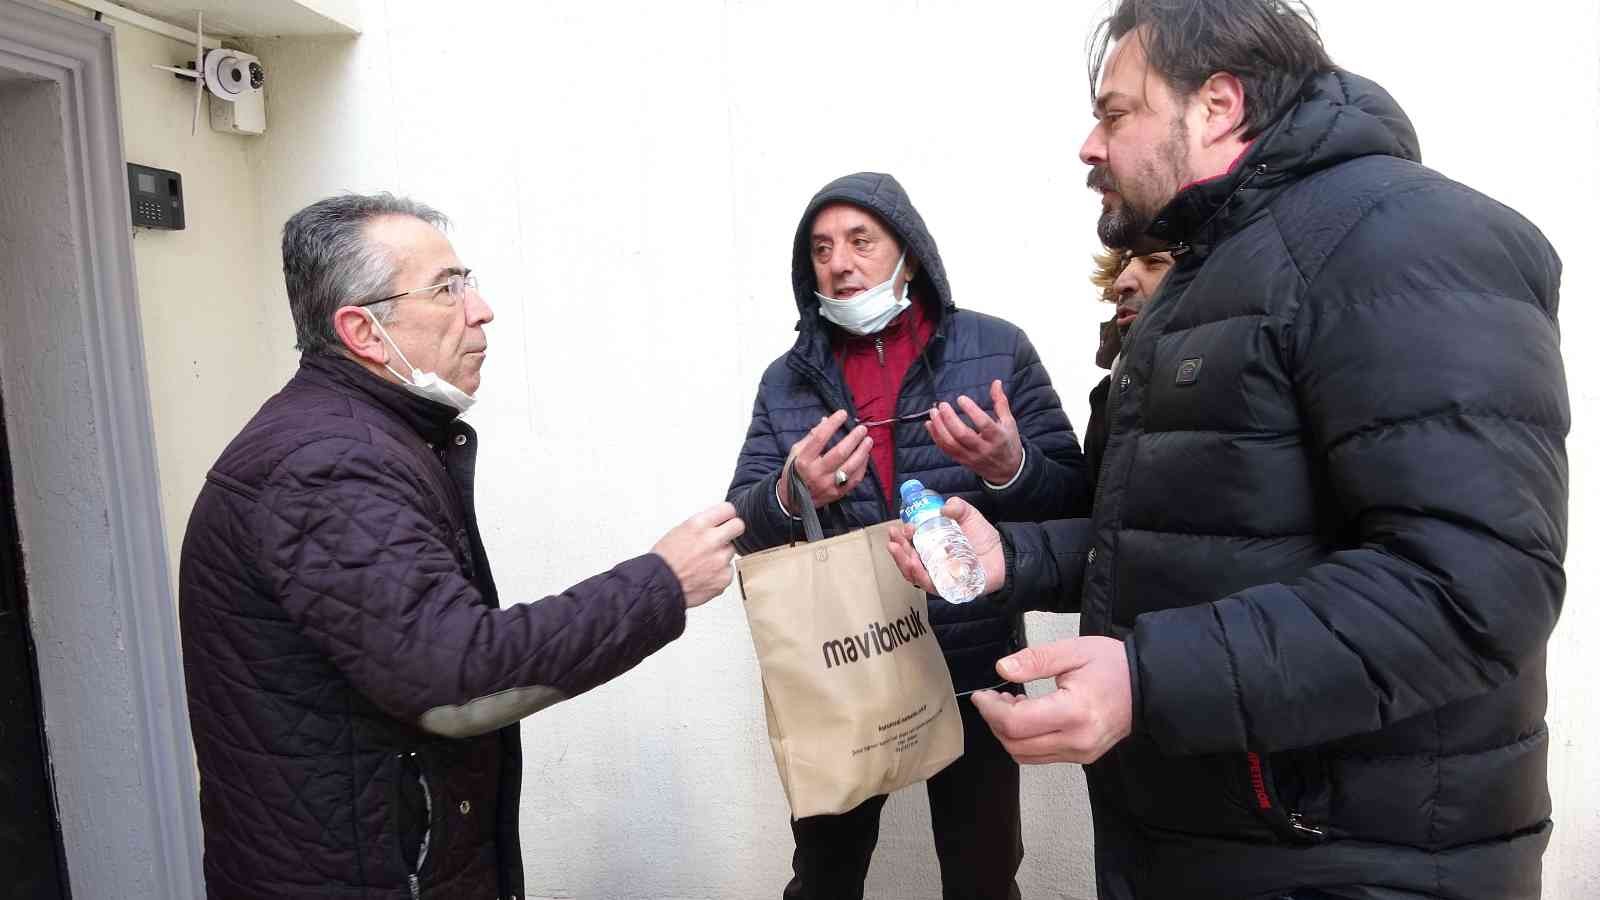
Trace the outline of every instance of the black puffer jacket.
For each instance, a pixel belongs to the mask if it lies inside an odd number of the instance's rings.
[[[1298,885],[1375,884],[1458,900],[1537,899],[1551,808],[1546,786],[1545,648],[1564,597],[1569,412],[1556,317],[1560,262],[1539,231],[1513,211],[1420,165],[1412,126],[1381,87],[1337,71],[1311,81],[1294,109],[1257,139],[1231,172],[1183,191],[1157,218],[1153,234],[1189,247],[1134,327],[1107,406],[1108,439],[1091,523],[1005,528],[1015,591],[1081,592],[1083,632],[1125,639],[1135,694],[1135,732],[1091,771],[1102,815],[1127,817],[1137,834],[1124,856],[1141,898],[1273,898]]]
[[[208,896],[233,900],[305,897],[371,900],[420,896],[485,898],[523,896],[518,824],[521,760],[517,719],[617,676],[682,632],[685,605],[678,580],[660,556],[641,556],[543,601],[500,608],[474,514],[475,435],[449,408],[411,395],[347,361],[307,354],[298,375],[255,416],[212,468],[190,519],[182,553],[180,595],[184,664],[200,777]]]
[[[935,298],[936,331],[919,361],[907,372],[896,408],[897,415],[912,414],[966,394],[992,415],[989,384],[1001,379],[1023,439],[1026,457],[1020,477],[1003,491],[995,491],[939,450],[918,420],[895,425],[895,481],[915,478],[946,497],[959,495],[998,520],[1032,521],[1087,512],[1089,491],[1079,447],[1044,367],[1025,334],[1009,322],[955,307],[937,245],[901,186],[889,174],[861,173],[838,179],[821,190],[809,203],[797,227],[792,270],[793,288],[800,315],[794,347],[770,365],[760,381],[751,422],[728,495],[747,525],[737,549],[749,553],[792,540],[796,528],[777,505],[776,486],[791,447],[824,417],[840,409],[856,411],[829,343],[828,324],[820,316],[810,252],[810,227],[815,214],[828,203],[847,202],[876,213],[921,264],[910,290],[915,297]],[[999,604],[983,600],[956,606],[930,595],[928,612],[959,692],[995,684],[994,661],[1022,645],[1021,616]],[[892,519],[899,514],[884,501],[882,474],[874,467],[849,496],[821,510],[824,527],[831,534]]]

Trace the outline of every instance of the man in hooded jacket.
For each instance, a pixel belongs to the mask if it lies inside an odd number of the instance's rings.
[[[1552,830],[1546,775],[1545,648],[1563,602],[1570,417],[1556,316],[1561,264],[1541,232],[1514,211],[1421,165],[1412,123],[1382,87],[1332,65],[1310,21],[1282,0],[1124,1],[1106,23],[1093,129],[1080,154],[1104,200],[1101,241],[1140,252],[1169,248],[1177,263],[1129,333],[1106,405],[1107,435],[1091,520],[992,527],[972,508],[946,506],[970,536],[999,596],[1043,594],[1081,602],[1081,637],[1027,650],[999,665],[1015,681],[1054,676],[1061,690],[1035,699],[980,693],[973,700],[1016,759],[1089,763],[1101,897],[1537,900],[1541,857]],[[926,579],[901,532],[890,548],[913,583]]]
[[[769,366],[759,384],[751,423],[728,495],[747,527],[735,546],[746,554],[790,541],[798,526],[786,508],[785,461],[794,456],[794,471],[805,480],[829,535],[896,518],[899,484],[913,477],[946,497],[962,496],[1000,520],[1033,520],[1087,512],[1089,493],[1080,449],[1043,365],[1025,334],[1009,322],[956,307],[935,241],[901,185],[890,174],[858,173],[834,180],[813,197],[800,218],[794,243],[792,278],[799,317],[795,345]],[[1014,878],[1022,857],[1017,769],[976,714],[965,694],[996,685],[995,661],[1025,644],[1019,610],[985,601],[954,606],[930,594],[928,615],[951,670],[967,734],[965,755],[926,784],[945,899],[1020,897]],[[786,900],[859,898],[877,838],[881,795],[846,814],[794,820],[794,876],[784,894]]]

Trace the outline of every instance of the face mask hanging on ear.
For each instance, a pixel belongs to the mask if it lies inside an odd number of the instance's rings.
[[[412,376],[408,378],[386,363],[385,368],[399,379],[404,387],[413,394],[456,409],[463,414],[476,402],[475,398],[432,372],[423,372],[413,367],[370,310],[363,308],[364,312],[384,339],[394,350],[406,368],[410,370]]]
[[[889,279],[847,300],[834,299],[813,291],[821,305],[820,312],[823,318],[856,335],[869,335],[879,332],[910,305],[909,290],[904,297],[896,297],[895,293],[906,256],[903,251]]]

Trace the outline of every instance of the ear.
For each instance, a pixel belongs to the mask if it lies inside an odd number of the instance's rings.
[[[333,319],[334,329],[346,350],[356,359],[384,367],[389,361],[389,351],[387,345],[382,339],[368,314],[359,307],[345,306],[336,310]]]
[[[901,275],[902,284],[909,285],[919,271],[919,265],[915,255],[908,251]]]
[[[1235,135],[1244,124],[1246,96],[1243,84],[1237,76],[1226,72],[1218,72],[1211,75],[1193,95],[1193,101],[1199,105],[1201,114],[1201,132],[1202,146],[1208,147]]]

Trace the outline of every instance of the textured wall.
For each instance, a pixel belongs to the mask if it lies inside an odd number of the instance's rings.
[[[275,233],[261,231],[258,210],[263,191],[247,161],[250,137],[213,132],[208,125],[208,108],[202,106],[198,132],[192,136],[193,83],[150,68],[153,64],[178,65],[193,55],[193,46],[116,22],[116,30],[125,151],[128,161],[178,171],[183,177],[187,228],[182,231],[136,230],[134,248],[153,417],[157,433],[163,508],[173,575],[188,514],[211,463],[263,400],[280,386],[295,355],[280,339],[286,314],[279,306],[263,307],[258,288],[263,279],[282,279],[277,266],[261,271],[259,246],[275,244]]]
[[[794,219],[813,190],[834,175],[859,169],[889,169],[906,184],[942,246],[958,302],[1017,321],[1036,342],[1076,423],[1084,423],[1098,318],[1085,283],[1096,207],[1075,154],[1089,123],[1081,50],[1097,4],[938,2],[612,2],[366,4],[366,33],[357,43],[258,42],[269,71],[269,134],[244,149],[259,201],[254,259],[236,262],[259,279],[259,300],[226,299],[267,319],[252,336],[274,343],[261,359],[281,378],[289,340],[273,237],[288,213],[337,189],[406,191],[455,216],[454,240],[497,310],[481,402],[469,418],[483,431],[481,519],[504,596],[532,600],[647,548],[670,525],[723,493],[762,367],[793,340],[787,268]],[[764,731],[754,662],[736,593],[692,613],[686,637],[619,681],[528,720],[524,823],[529,886],[536,896],[595,898],[775,897],[786,875],[790,840]],[[1593,0],[1544,0],[1463,17],[1456,4],[1343,0],[1318,4],[1334,59],[1387,85],[1415,119],[1429,163],[1519,209],[1544,228],[1568,261],[1563,320],[1569,336],[1591,333],[1597,272],[1586,217],[1595,204],[1600,52]],[[1551,652],[1552,785],[1559,824],[1547,863],[1547,896],[1567,900],[1600,894],[1592,847],[1600,838],[1600,778],[1582,764],[1600,748],[1594,698],[1595,573],[1589,403],[1600,381],[1591,356],[1568,341],[1576,411],[1570,603]],[[1064,765],[1027,772],[1023,892],[1031,898],[1091,895],[1081,773]],[[909,790],[889,803],[868,895],[894,898],[938,895],[923,797]],[[1041,616],[1029,623],[1036,640],[1073,625]]]

